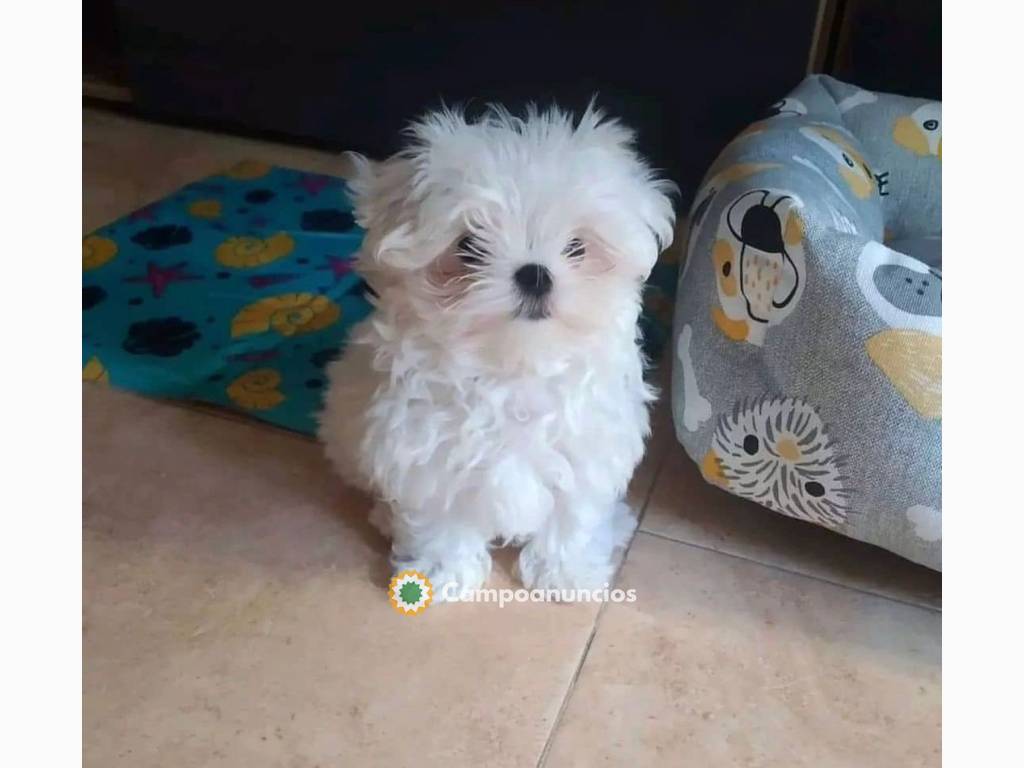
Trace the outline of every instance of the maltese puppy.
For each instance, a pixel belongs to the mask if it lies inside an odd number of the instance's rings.
[[[367,232],[356,266],[374,291],[376,312],[355,329],[344,356],[332,364],[319,434],[342,478],[379,498],[370,518],[392,541],[392,567],[419,571],[433,581],[435,598],[452,582],[458,590],[477,589],[491,573],[490,547],[520,543],[519,577],[529,589],[597,589],[612,578],[614,550],[625,545],[637,523],[622,499],[650,431],[648,407],[656,395],[645,382],[637,324],[644,281],[673,234],[672,183],[658,178],[635,151],[633,132],[590,107],[578,121],[558,110],[529,110],[521,119],[496,106],[476,121],[449,109],[430,114],[410,127],[410,146],[379,165],[353,155],[356,171],[350,182],[357,221]]]

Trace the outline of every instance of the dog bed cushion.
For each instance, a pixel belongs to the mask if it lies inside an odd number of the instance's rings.
[[[709,481],[771,509],[886,548],[938,570],[941,561],[941,103],[869,92],[824,76],[811,76],[724,149],[707,174],[692,206],[686,262],[677,288],[672,404],[677,437]]]

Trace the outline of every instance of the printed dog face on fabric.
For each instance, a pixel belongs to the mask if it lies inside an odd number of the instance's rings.
[[[890,328],[872,336],[865,343],[866,353],[910,406],[924,419],[941,419],[942,273],[913,258],[876,242],[870,242],[863,249],[857,263],[856,279],[863,296],[873,311]]]
[[[803,204],[794,196],[779,190],[757,189],[746,192],[725,209],[722,215],[712,253],[720,306],[712,306],[712,317],[717,327],[730,339],[763,346],[768,327],[779,323],[794,310],[803,292],[806,280],[803,244],[803,223],[798,212]]]
[[[839,174],[852,192],[859,199],[866,199],[876,192],[876,177],[859,151],[855,149],[851,141],[836,129],[822,125],[800,127],[800,133],[826,152],[835,160]]]
[[[893,125],[893,139],[897,144],[919,156],[935,156],[940,162],[942,155],[942,135],[941,102],[931,102],[920,107],[910,114],[898,118]]]
[[[830,527],[840,526],[845,522],[849,511],[847,492],[841,472],[841,460],[816,410],[805,401],[795,398],[764,397],[759,400],[738,402],[731,411],[720,418],[712,438],[711,448],[705,456],[701,468],[706,479],[738,495],[752,500],[782,514]]]

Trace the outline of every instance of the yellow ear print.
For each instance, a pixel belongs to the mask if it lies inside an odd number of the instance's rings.
[[[937,152],[937,156],[940,161],[941,161],[942,157],[942,139],[940,138],[938,143]]]
[[[709,450],[705,455],[700,466],[702,474],[707,481],[720,486],[724,488],[728,488],[728,482],[723,473],[720,460],[713,450]]]
[[[843,166],[840,170],[841,175],[853,192],[855,196],[861,199],[865,199],[870,196],[873,187],[871,182],[866,176]]]
[[[749,332],[749,327],[747,321],[743,320],[733,320],[727,317],[721,308],[716,306],[712,308],[712,318],[719,330],[729,338],[735,341],[743,341],[747,339]]]
[[[774,163],[738,163],[727,168],[718,174],[718,180],[722,183],[726,183],[741,180],[758,172],[781,167],[781,165]]]
[[[875,334],[866,341],[865,346],[868,355],[912,408],[923,418],[932,420],[941,419],[942,372],[941,367],[941,337],[919,331],[907,329],[891,329]]]
[[[717,239],[712,250],[712,257],[718,282],[723,294],[729,297],[735,296],[738,290],[733,250],[729,242],[724,239]]]
[[[893,131],[893,139],[898,144],[918,155],[924,156],[929,154],[928,140],[918,125],[908,116],[900,117],[895,123]]]
[[[788,245],[793,246],[799,245],[803,241],[804,230],[803,223],[798,213],[794,210],[790,210],[787,219],[783,235],[784,242]]]

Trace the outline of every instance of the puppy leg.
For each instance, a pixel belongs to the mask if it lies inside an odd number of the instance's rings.
[[[635,529],[637,521],[628,506],[620,501],[588,502],[577,499],[562,498],[546,523],[522,550],[519,559],[520,576],[525,586],[531,589],[600,589],[611,582],[615,566],[615,551],[625,547]]]
[[[487,538],[480,532],[464,526],[453,525],[451,520],[442,520],[435,523],[424,524],[420,514],[411,519],[399,509],[391,518],[391,532],[393,537],[391,563],[396,573],[405,570],[415,570],[426,576],[433,586],[434,600],[439,602],[445,599],[443,593],[446,585],[455,584],[455,591],[478,589],[490,575],[491,563]]]

